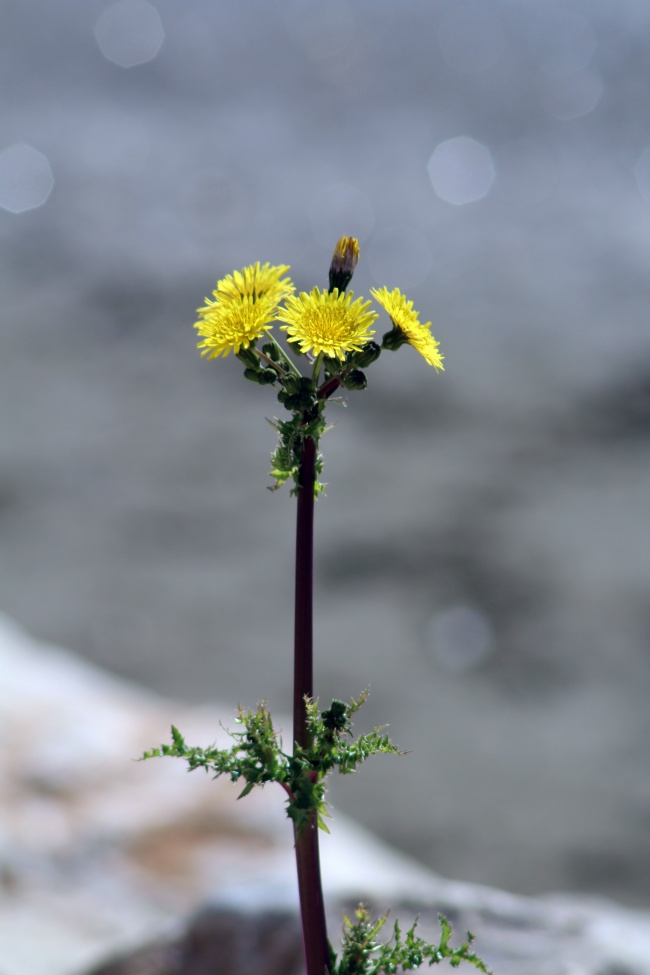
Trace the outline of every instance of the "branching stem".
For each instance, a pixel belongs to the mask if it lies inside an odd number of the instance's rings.
[[[335,376],[322,385],[318,391],[317,396],[319,400],[328,398],[341,384],[340,377]]]

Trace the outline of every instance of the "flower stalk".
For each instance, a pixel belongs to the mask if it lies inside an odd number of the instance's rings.
[[[319,857],[319,828],[326,830],[326,776],[334,769],[343,774],[351,773],[372,754],[400,754],[381,727],[352,740],[352,717],[366,699],[367,691],[348,704],[338,699],[322,712],[314,692],[313,631],[314,501],[324,486],[317,481],[323,467],[318,444],[326,428],[324,415],[328,400],[335,391],[360,391],[367,387],[366,371],[385,350],[395,351],[409,344],[437,371],[444,369],[437,342],[400,290],[372,289],[373,297],[389,316],[393,329],[384,335],[381,346],[372,340],[377,315],[370,302],[346,292],[359,258],[358,241],[342,236],[334,252],[329,273],[329,291],[314,288],[295,297],[293,282],[285,275],[290,267],[256,263],[223,278],[198,313],[199,349],[205,358],[227,357],[232,351],[244,368],[244,377],[257,385],[274,388],[279,403],[291,418],[270,421],[280,436],[270,472],[278,487],[290,480],[297,497],[294,634],[293,750],[285,753],[265,702],[248,711],[240,707],[235,721],[242,729],[231,733],[234,744],[229,748],[189,746],[180,731],[172,725],[172,742],[144,753],[143,758],[170,756],[185,759],[190,770],[202,769],[217,778],[224,775],[244,786],[239,798],[270,781],[281,786],[286,797],[286,811],[293,824],[306,975],[385,975],[418,969],[425,958],[432,964],[448,959],[453,968],[465,961],[486,974],[486,965],[471,951],[472,935],[457,950],[450,947],[451,926],[441,917],[442,938],[438,944],[428,944],[415,934],[415,924],[403,935],[396,921],[392,936],[385,944],[375,939],[387,916],[372,921],[363,906],[358,909],[355,923],[346,918],[340,955],[336,955],[328,942]],[[280,322],[289,348],[285,351],[271,332],[272,322]],[[304,372],[297,368],[291,357],[302,358]]]
[[[303,442],[299,466],[299,485],[297,500],[295,585],[293,730],[294,748],[310,749],[312,736],[308,722],[307,703],[314,698],[313,664],[313,540],[316,446],[313,439],[308,437]],[[317,813],[313,810],[307,825],[300,828],[294,826],[296,862],[306,967],[307,975],[320,975],[331,971],[320,867]]]
[[[293,716],[294,742],[304,748],[308,748],[310,735],[308,726],[305,698],[312,699],[314,695],[313,678],[313,537],[315,466],[316,448],[312,438],[306,438],[302,446],[299,468],[299,488],[297,498],[295,586],[294,639],[294,685]]]

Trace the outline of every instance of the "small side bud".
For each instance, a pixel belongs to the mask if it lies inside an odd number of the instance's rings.
[[[314,405],[315,399],[315,391],[312,379],[308,377],[295,377],[291,376],[283,379],[283,383],[285,387],[285,395],[281,401],[286,408],[291,411],[305,410],[310,408]]]
[[[256,383],[260,385],[268,385],[274,383],[277,379],[277,373],[272,369],[259,369],[246,368],[244,371],[244,377],[248,380]]]
[[[358,369],[353,369],[344,376],[341,376],[341,383],[346,389],[353,390],[364,390],[367,386],[367,379],[364,373]]]
[[[282,383],[288,394],[302,394],[311,397],[314,391],[314,387],[313,380],[309,377],[290,375],[282,378]]]
[[[334,699],[329,709],[321,712],[321,717],[325,728],[331,731],[336,731],[341,732],[347,729],[348,723],[348,709],[345,702]]]
[[[314,396],[312,392],[305,390],[299,392],[287,395],[283,400],[283,404],[287,410],[294,412],[302,410],[306,410],[312,407],[314,403]]]
[[[290,374],[290,375],[283,377],[282,382],[284,388],[288,394],[293,394],[299,392],[301,388],[301,381],[302,377],[298,377]]]
[[[378,359],[381,353],[381,349],[379,345],[373,341],[369,341],[359,352],[353,353],[349,360],[356,366],[362,368],[366,368]]]
[[[337,244],[333,255],[329,272],[329,289],[331,293],[336,287],[340,293],[344,292],[350,282],[359,259],[359,248],[358,241],[352,237],[341,237]]]
[[[281,349],[273,342],[266,342],[262,347],[261,351],[269,358],[275,362],[278,362],[282,358],[283,358]]]

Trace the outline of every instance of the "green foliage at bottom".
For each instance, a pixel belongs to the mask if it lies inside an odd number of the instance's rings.
[[[490,971],[482,960],[472,951],[473,935],[468,932],[466,940],[459,948],[452,948],[449,944],[452,932],[451,924],[440,914],[441,936],[437,945],[427,942],[416,934],[417,920],[404,935],[397,921],[394,923],[392,937],[386,942],[377,941],[377,935],[387,921],[388,914],[373,920],[364,905],[360,905],[356,912],[356,921],[352,921],[346,916],[340,955],[332,957],[332,975],[385,975],[416,970],[426,962],[430,966],[447,960],[452,967],[457,967],[463,962],[467,962],[486,975],[490,975]]]
[[[172,726],[172,741],[144,753],[143,759],[168,756],[185,760],[189,771],[201,769],[217,778],[223,775],[243,785],[239,799],[256,787],[275,781],[287,793],[286,808],[298,834],[310,824],[315,812],[319,827],[327,831],[323,818],[326,814],[325,779],[332,770],[350,775],[372,754],[401,754],[381,727],[353,739],[351,718],[366,700],[365,692],[348,703],[336,700],[325,710],[319,712],[318,701],[305,700],[310,741],[306,747],[296,746],[292,753],[285,752],[266,705],[261,703],[254,711],[240,708],[235,720],[242,730],[229,733],[234,743],[228,748],[190,746],[176,727]],[[386,923],[388,914],[372,921],[367,910],[361,904],[353,921],[346,917],[340,954],[331,958],[331,975],[387,975],[415,970],[426,963],[430,966],[446,960],[453,968],[465,961],[487,975],[490,970],[472,950],[473,936],[468,933],[466,941],[457,949],[450,946],[451,926],[440,914],[441,936],[438,944],[430,944],[416,934],[417,921],[403,934],[396,920],[389,941],[381,942],[376,937]]]

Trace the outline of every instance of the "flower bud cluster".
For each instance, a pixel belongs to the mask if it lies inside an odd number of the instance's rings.
[[[372,296],[389,315],[393,328],[384,334],[381,344],[373,341],[373,325],[378,316],[370,302],[347,291],[359,259],[359,242],[353,237],[342,237],[337,244],[329,267],[329,290],[316,288],[296,295],[292,281],[285,276],[290,267],[257,263],[220,279],[212,296],[198,312],[200,319],[195,325],[201,337],[199,345],[203,355],[212,358],[233,352],[244,367],[244,379],[261,386],[273,386],[279,402],[293,417],[288,421],[275,421],[281,440],[272,460],[276,487],[291,477],[299,489],[296,459],[307,436],[317,443],[325,429],[324,410],[327,400],[339,389],[358,391],[367,388],[366,370],[378,359],[383,350],[394,351],[406,344],[412,345],[436,370],[443,369],[438,344],[429,331],[430,323],[421,324],[412,304],[397,290],[371,289]],[[292,356],[278,343],[271,331],[273,321],[280,321]],[[296,366],[295,358],[307,362],[306,375]],[[318,471],[322,465],[318,457]]]

